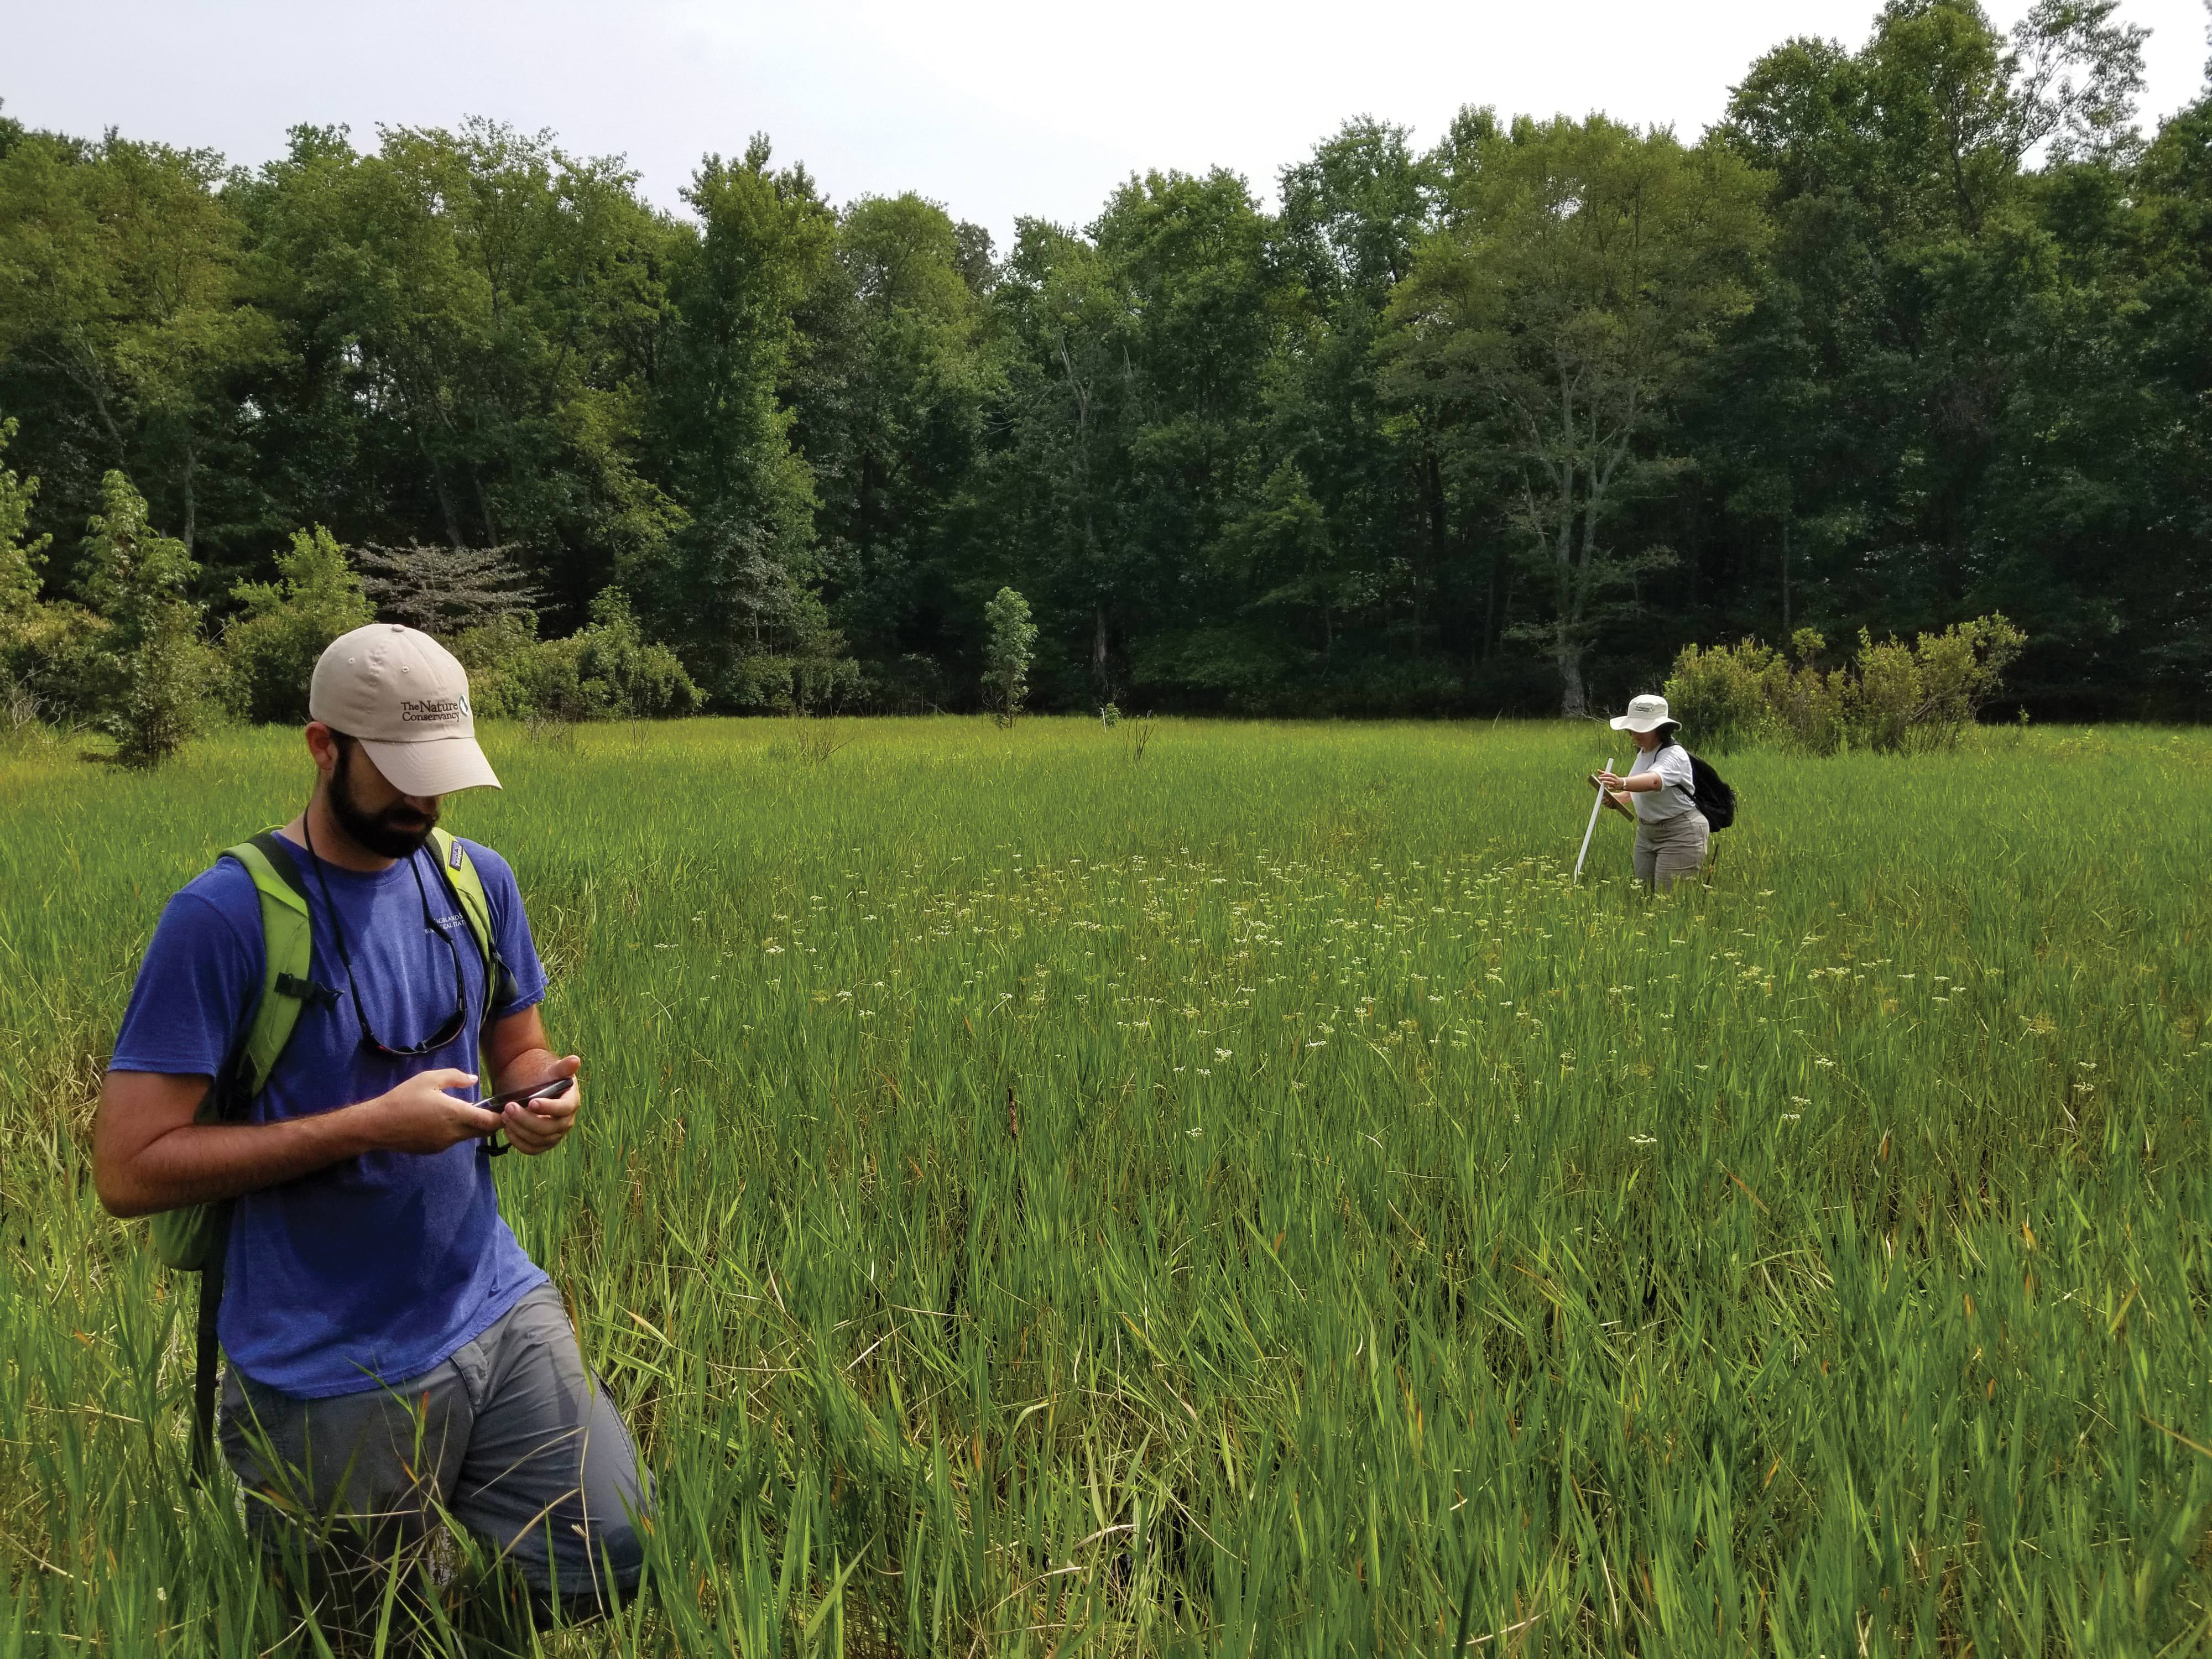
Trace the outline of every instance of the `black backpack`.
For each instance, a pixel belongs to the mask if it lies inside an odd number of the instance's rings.
[[[1732,788],[1708,763],[1691,752],[1693,805],[1705,817],[1711,831],[1723,830],[1731,825],[1735,813],[1735,794]]]

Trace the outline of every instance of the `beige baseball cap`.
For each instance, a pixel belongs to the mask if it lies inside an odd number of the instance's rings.
[[[436,797],[467,788],[501,786],[475,738],[466,672],[452,653],[428,635],[402,624],[374,623],[343,635],[323,651],[313,673],[309,701],[311,718],[358,739],[379,772],[401,793]]]

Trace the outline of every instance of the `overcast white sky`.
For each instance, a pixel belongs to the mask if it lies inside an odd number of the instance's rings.
[[[1389,5],[1259,0],[1124,0],[1107,7],[1054,6],[1009,0],[847,0],[836,6],[708,0],[77,0],[76,4],[9,4],[0,93],[10,117],[92,137],[108,127],[258,162],[278,153],[292,123],[346,124],[368,145],[379,125],[449,125],[471,113],[555,131],[571,151],[627,155],[652,198],[672,206],[702,153],[740,151],[756,130],[770,133],[780,160],[802,159],[836,200],[915,188],[1005,238],[1017,213],[1082,223],[1131,171],[1227,164],[1269,196],[1278,171],[1351,116],[1365,113],[1410,125],[1425,143],[1464,102],[1543,114],[1600,110],[1637,124],[1670,123],[1688,137],[1722,112],[1729,88],[1761,51],[1795,33],[1863,40],[1878,0],[1399,0]],[[2202,86],[2207,52],[2203,0],[2124,0],[2122,15],[2151,27],[2145,124],[2191,100]],[[2014,22],[2027,0],[1984,0],[2001,25]]]

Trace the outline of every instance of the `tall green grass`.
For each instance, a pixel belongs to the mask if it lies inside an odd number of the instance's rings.
[[[496,735],[505,794],[456,800],[448,820],[514,859],[554,979],[548,1022],[587,1058],[586,1121],[556,1156],[502,1161],[506,1212],[563,1291],[661,1486],[649,1592],[615,1628],[548,1638],[550,1651],[1023,1653],[2033,1654],[2196,1652],[2212,1633],[2212,1184],[2204,734],[2043,730],[1923,759],[1735,757],[1741,810],[1709,890],[1650,901],[1627,881],[1627,826],[1607,817],[1580,887],[1567,879],[1589,799],[1581,775],[1626,739],[1571,727],[1163,726],[1145,751],[1090,723],[859,724],[848,747],[814,763],[765,722],[594,728],[560,744]],[[0,770],[0,1654],[317,1652],[252,1564],[229,1492],[202,1498],[182,1479],[190,1297],[91,1196],[86,1129],[107,1041],[162,899],[228,841],[292,811],[307,781],[296,738],[265,732],[213,740],[151,780],[27,752]]]

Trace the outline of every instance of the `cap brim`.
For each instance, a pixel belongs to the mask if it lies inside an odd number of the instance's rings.
[[[1644,720],[1629,714],[1613,718],[1609,722],[1613,730],[1638,732],[1649,732],[1663,725],[1674,723],[1671,716],[1663,716]]]
[[[401,793],[417,796],[440,796],[471,788],[502,787],[473,737],[453,737],[425,741],[398,743],[362,739],[360,745],[386,780]]]

